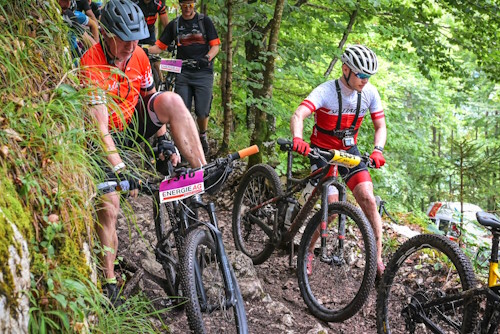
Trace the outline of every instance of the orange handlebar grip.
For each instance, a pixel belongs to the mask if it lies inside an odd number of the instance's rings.
[[[257,145],[253,145],[253,146],[243,149],[237,152],[239,153],[240,159],[242,159],[248,156],[255,154],[259,152],[259,149]]]

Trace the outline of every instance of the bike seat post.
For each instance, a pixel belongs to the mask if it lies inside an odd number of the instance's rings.
[[[292,186],[292,183],[291,185],[290,180],[292,177],[292,169],[293,155],[293,151],[289,150],[288,152],[287,161],[286,184],[286,190],[289,191]]]
[[[498,263],[498,254],[499,248],[500,232],[494,231],[493,234],[492,242],[492,246],[491,248],[492,250],[490,262],[493,263]]]

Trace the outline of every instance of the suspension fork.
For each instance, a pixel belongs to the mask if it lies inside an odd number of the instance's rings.
[[[213,202],[205,203],[201,201],[201,198],[198,194],[192,197],[191,206],[196,208],[201,207],[205,209],[209,216],[210,223],[206,222],[202,223],[209,229],[216,248],[216,255],[220,261],[224,283],[226,296],[225,307],[231,307],[236,304],[235,289],[232,279],[230,267],[223,242],[222,234],[218,227],[215,204]],[[195,275],[197,279],[198,289],[201,298],[200,305],[203,311],[213,311],[213,309],[208,309],[208,305],[201,275],[203,269],[199,267],[198,261],[195,261]]]
[[[343,251],[344,244],[346,225],[344,215],[339,214],[337,218],[338,220],[338,248],[333,257],[329,256],[327,252],[327,243],[326,239],[328,235],[328,224],[329,220],[328,209],[329,204],[328,201],[328,187],[332,185],[338,189],[339,195],[339,201],[346,201],[346,194],[344,186],[338,182],[336,178],[329,179],[322,184],[321,203],[322,201],[321,210],[321,214],[322,218],[320,226],[321,248],[321,253],[320,257],[322,262],[332,263],[336,265],[341,265],[344,257],[344,249]]]

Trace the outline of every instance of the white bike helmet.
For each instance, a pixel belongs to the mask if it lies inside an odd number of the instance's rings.
[[[341,61],[347,65],[353,72],[369,75],[373,75],[377,72],[378,68],[378,61],[376,56],[374,52],[370,49],[363,45],[353,45],[347,47],[345,51],[341,57]]]
[[[150,36],[142,10],[130,0],[109,0],[103,8],[100,21],[106,32],[109,32],[118,36],[122,41],[131,41],[144,39]]]

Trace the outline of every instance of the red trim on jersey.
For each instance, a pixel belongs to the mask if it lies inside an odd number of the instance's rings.
[[[372,182],[371,176],[367,170],[361,170],[361,171],[355,174],[348,180],[347,185],[351,191],[353,191],[355,187],[359,184],[363,182]]]
[[[168,47],[169,46],[165,44],[158,39],[157,41],[156,39],[155,45],[156,45],[162,50],[166,50]]]
[[[374,120],[382,118],[386,117],[385,116],[384,111],[382,110],[380,111],[379,111],[371,113],[371,119]]]
[[[215,38],[217,39],[210,40],[209,43],[209,44],[211,47],[216,45],[220,45],[221,43],[219,38]]]
[[[317,109],[316,108],[312,102],[308,100],[305,100],[299,105],[304,106],[307,108],[312,112],[313,112]]]
[[[154,25],[157,19],[157,15],[152,16],[146,17],[146,22],[148,26],[150,26]]]

